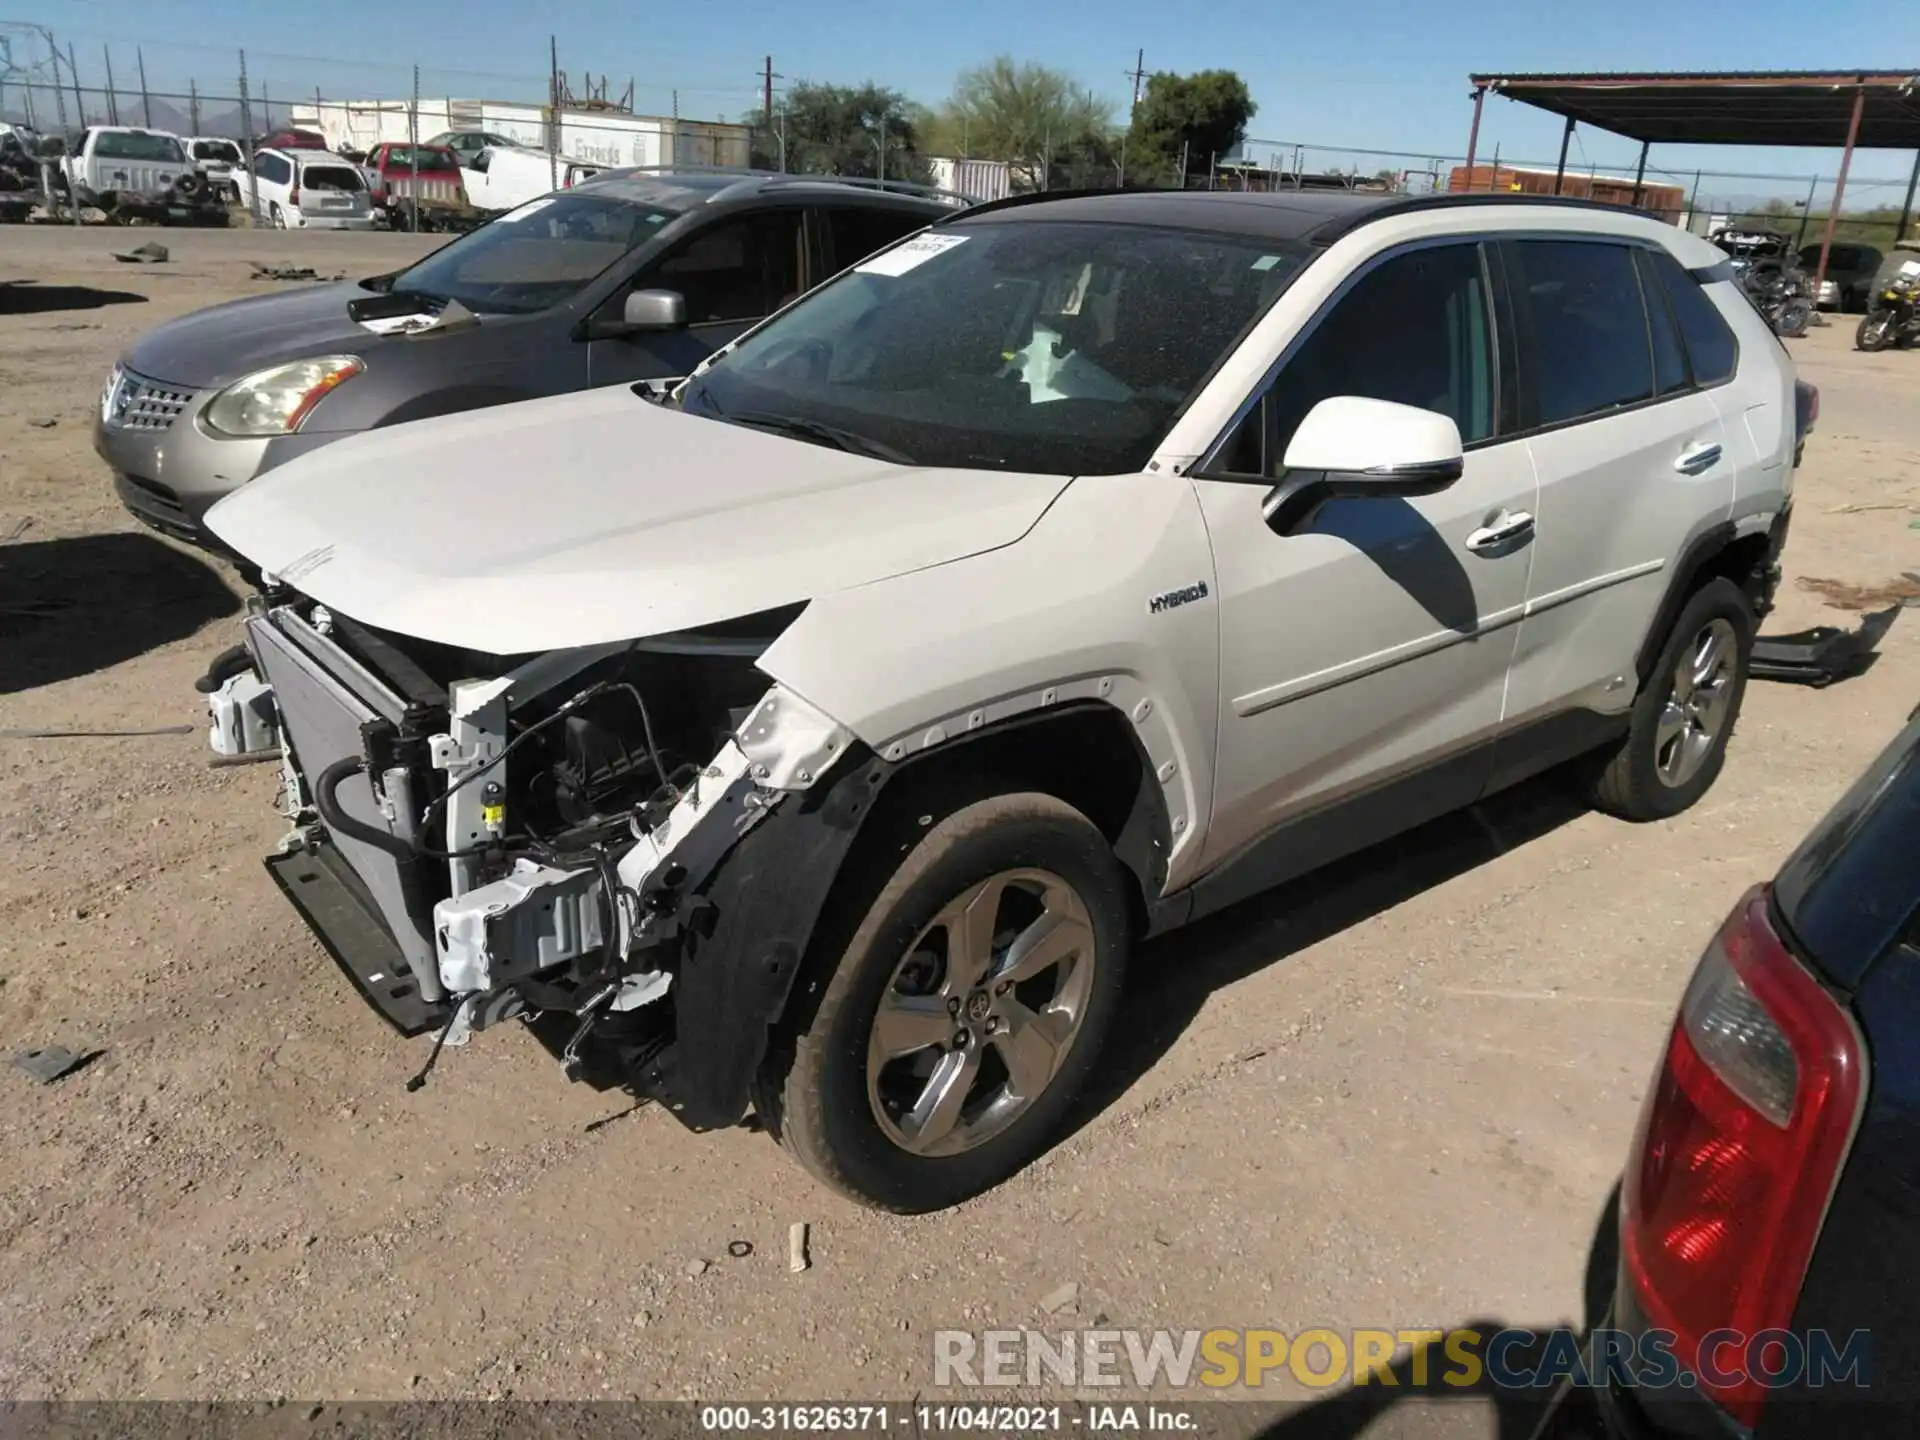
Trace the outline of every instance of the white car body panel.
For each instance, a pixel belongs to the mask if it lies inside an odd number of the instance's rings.
[[[208,525],[223,542],[343,615],[404,634],[501,655],[626,640],[738,617],[1011,544],[1026,533],[1068,482],[1064,477],[912,469],[661,409],[618,386],[376,429],[300,457],[241,488],[208,512]]]
[[[760,658],[758,668],[839,720],[885,758],[900,759],[1003,719],[1081,700],[1107,704],[1127,715],[1161,784],[1172,830],[1167,885],[1175,888],[1194,875],[1212,793],[1220,633],[1211,546],[1191,482],[1174,475],[1137,473],[1076,479],[1019,544],[821,597]],[[1153,611],[1154,597],[1188,593],[1202,581],[1208,593]]]

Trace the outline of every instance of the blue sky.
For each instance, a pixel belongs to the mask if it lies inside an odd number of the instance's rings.
[[[1458,156],[1466,146],[1470,71],[1920,67],[1920,4],[1867,0],[1625,0],[1578,7],[1513,0],[1347,0],[1313,7],[1235,0],[1193,5],[1157,0],[969,0],[919,5],[847,0],[727,0],[656,5],[575,0],[541,6],[515,0],[411,3],[407,0],[331,0],[326,5],[281,7],[254,0],[10,0],[8,17],[39,22],[74,44],[84,84],[104,83],[102,45],[111,44],[118,86],[132,89],[137,45],[154,89],[182,87],[191,75],[205,92],[235,93],[235,49],[246,46],[251,78],[277,99],[321,87],[330,95],[405,94],[416,62],[427,93],[535,99],[544,91],[548,33],[556,33],[563,68],[638,80],[640,109],[665,111],[676,88],[683,115],[733,118],[758,103],[757,70],[768,51],[788,80],[881,81],[930,104],[945,97],[958,70],[1004,52],[1058,66],[1098,93],[1124,102],[1136,50],[1144,47],[1148,69],[1237,68],[1260,106],[1251,134],[1274,142]],[[1694,169],[1832,176],[1838,152],[1654,149],[1652,168],[1691,181]],[[1559,121],[1511,102],[1489,100],[1480,154],[1551,162],[1558,147]],[[1848,204],[1899,203],[1913,155],[1865,152],[1857,159]],[[1570,163],[1630,173],[1636,146],[1616,136],[1581,132]],[[1709,182],[1743,195],[1789,192],[1787,182]],[[1395,165],[1311,148],[1308,164]]]

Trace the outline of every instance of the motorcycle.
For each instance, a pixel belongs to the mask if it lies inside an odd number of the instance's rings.
[[[1780,231],[1723,229],[1708,238],[1728,255],[1738,284],[1777,335],[1790,338],[1804,335],[1812,323],[1815,308],[1812,280],[1800,263],[1789,236]]]
[[[1904,348],[1920,340],[1920,277],[1901,274],[1887,279],[1876,290],[1856,333],[1856,348],[1863,351],[1879,351],[1894,345]]]

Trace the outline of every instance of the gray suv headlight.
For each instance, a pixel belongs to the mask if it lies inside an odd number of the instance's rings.
[[[203,416],[208,427],[220,434],[237,437],[267,437],[294,433],[327,394],[365,369],[360,358],[346,355],[321,357],[282,364],[248,375],[221,391],[207,407]]]

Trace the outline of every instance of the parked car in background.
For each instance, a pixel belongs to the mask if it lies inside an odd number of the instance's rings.
[[[243,202],[251,209],[256,193],[263,223],[278,229],[301,228],[363,230],[374,228],[375,219],[365,176],[351,162],[328,151],[260,149],[255,151],[251,175],[243,168],[236,172]]]
[[[462,167],[468,167],[482,151],[490,149],[538,149],[529,143],[501,133],[481,130],[449,130],[433,136],[425,144],[445,147],[454,150]]]
[[[1908,1358],[1920,1342],[1920,1150],[1913,1119],[1920,1105],[1920,799],[1920,708],[1902,731],[1770,880],[1740,899],[1695,969],[1643,1108],[1620,1189],[1621,1264],[1609,1318],[1615,1371],[1596,1353],[1587,1363],[1600,1385],[1563,1390],[1539,1440],[1653,1440],[1657,1437],[1905,1437],[1912,1434],[1920,1383]],[[1826,1374],[1823,1359],[1843,1370],[1849,1353],[1859,1366],[1849,1375]],[[1769,1331],[1777,1338],[1769,1356],[1750,1342]],[[1755,1378],[1769,1368],[1788,1382],[1776,1388]]]
[[[134,127],[100,126],[83,130],[69,140],[55,170],[55,183],[63,195],[74,197],[80,205],[95,207],[115,219],[138,219],[161,222],[190,220],[205,208],[209,193],[207,182],[186,154],[179,139],[171,133]]]
[[[454,151],[442,146],[382,142],[367,153],[361,165],[373,206],[385,212],[391,228],[445,229],[463,222],[472,212]]]
[[[196,136],[183,138],[182,143],[188,159],[205,177],[211,189],[225,199],[238,199],[240,192],[236,172],[244,168],[244,156],[238,143],[228,138]]]
[[[203,511],[221,496],[287,459],[370,427],[598,386],[674,379],[808,287],[873,250],[952,211],[936,201],[818,178],[781,180],[708,174],[611,180],[537,199],[393,274],[236,301],[168,322],[136,341],[108,379],[94,440],[132,514],[176,538],[203,542]],[[291,175],[292,157],[265,151],[256,157]]]
[[[1134,945],[1566,761],[1576,763],[1602,809],[1637,822],[1676,816],[1707,794],[1723,764],[1787,529],[1800,415],[1793,364],[1701,239],[1626,208],[1515,196],[1108,192],[1020,198],[965,210],[860,262],[703,364],[663,407],[616,388],[366,433],[304,458],[214,507],[207,524],[270,577],[242,652],[206,681],[223,741],[242,723],[285,737],[294,830],[270,867],[369,1001],[405,1029],[461,1032],[539,1010],[571,1077],[592,1042],[608,1068],[697,1129],[737,1126],[748,1107],[816,1179],[863,1204],[910,1212],[950,1206],[1002,1181],[1054,1141],[1095,1069]],[[626,324],[664,325],[696,304],[685,280],[714,263],[756,295],[767,287],[717,234],[624,299]],[[603,178],[476,233],[504,232],[639,182]],[[770,194],[830,195],[804,182],[757,181]]]
[[[0,122],[0,221],[15,222],[25,220],[41,197],[39,146],[41,139],[38,133],[23,126]]]
[[[1843,313],[1864,312],[1868,307],[1873,280],[1883,261],[1883,252],[1875,246],[1857,242],[1836,241],[1830,248],[1826,270],[1819,297],[1820,308],[1837,310]],[[1815,243],[1801,247],[1799,254],[1801,268],[1810,276],[1818,271],[1821,247]]]
[[[607,170],[605,166],[550,155],[546,152],[519,147],[485,148],[463,165],[460,172],[466,195],[477,209],[493,212],[510,210],[551,191],[568,189]]]
[[[283,150],[307,150],[330,151],[331,147],[325,136],[317,131],[291,127],[272,132],[256,139],[253,148],[257,150],[264,148]]]

